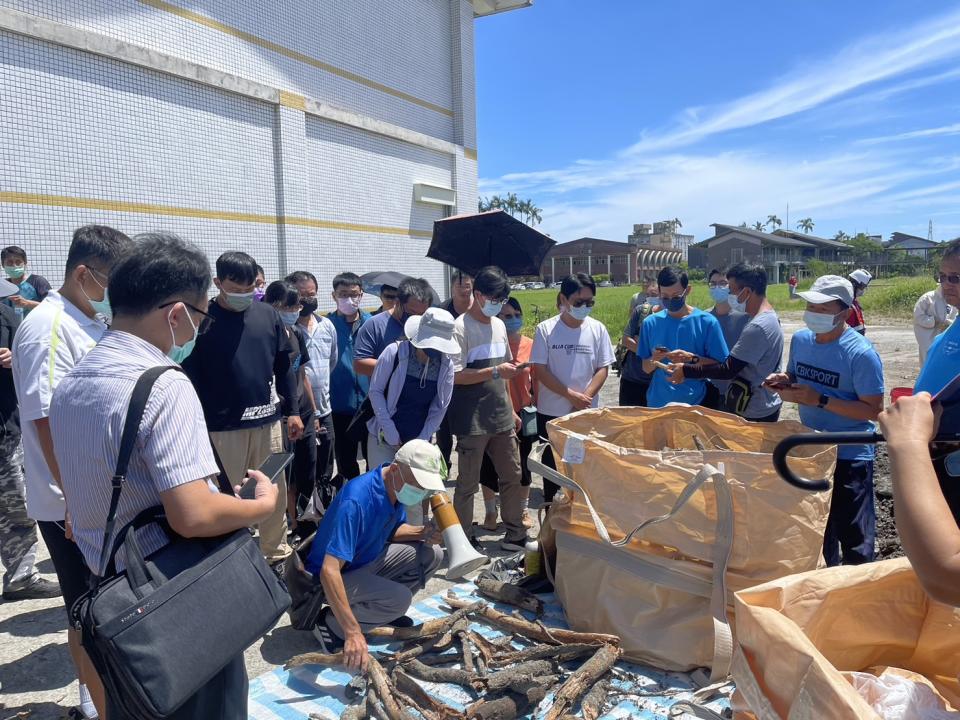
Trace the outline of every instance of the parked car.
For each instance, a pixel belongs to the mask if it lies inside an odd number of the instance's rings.
[[[510,286],[511,291],[517,291],[526,289],[526,285],[523,283],[515,283]]]
[[[598,285],[600,287],[612,287],[613,283],[612,282],[608,280],[603,280],[605,281],[601,281]]]
[[[528,289],[544,289],[545,287],[544,283],[540,282],[532,282],[527,285]]]

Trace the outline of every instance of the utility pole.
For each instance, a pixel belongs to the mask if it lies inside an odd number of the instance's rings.
[[[933,226],[932,219],[930,219],[928,225],[928,241],[933,242]]]

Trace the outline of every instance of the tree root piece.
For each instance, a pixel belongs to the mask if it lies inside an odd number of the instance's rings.
[[[590,687],[613,667],[620,655],[620,650],[612,645],[602,645],[593,656],[574,671],[554,696],[552,705],[544,717],[544,720],[557,720],[568,711]]]

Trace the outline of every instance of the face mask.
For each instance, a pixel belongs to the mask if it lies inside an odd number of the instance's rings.
[[[14,279],[18,279],[22,277],[25,273],[25,266],[4,266],[4,271],[8,277]]]
[[[111,324],[113,316],[112,309],[109,299],[107,288],[103,287],[104,291],[104,295],[103,299],[99,301],[91,299],[83,289],[82,283],[80,289],[90,304],[95,313],[102,315],[107,324]],[[95,283],[100,284],[92,274],[91,275]]]
[[[745,312],[746,308],[746,301],[741,302],[737,296],[731,294],[727,301],[733,311],[740,312]]]
[[[677,312],[683,309],[685,305],[685,296],[682,296],[673,298],[661,300],[663,306],[670,312]]]
[[[834,330],[837,326],[836,319],[836,315],[818,313],[807,310],[804,314],[804,321],[807,327],[815,334],[825,334]]]
[[[651,296],[646,298],[646,303],[652,307],[661,305],[661,301],[659,296]]]
[[[505,302],[493,302],[487,299],[482,307],[482,313],[486,316],[491,318],[497,316],[504,306]]]
[[[857,298],[862,297],[865,291],[864,289],[859,289],[859,288],[854,292],[855,298]]]
[[[729,288],[721,287],[709,287],[709,294],[716,304],[727,302],[730,294]]]
[[[194,348],[198,334],[198,326],[194,325],[189,313],[185,314],[193,330],[193,338],[181,346],[176,344],[176,339],[170,320],[173,310],[172,308],[168,316],[168,326],[170,329],[173,344],[167,354],[168,357],[176,363],[181,364],[190,355]]]
[[[403,479],[401,474],[402,487],[397,493],[397,499],[399,503],[407,506],[418,505],[429,495],[431,491],[422,488],[416,487],[403,483]]]
[[[439,360],[442,354],[439,350],[432,348],[427,348],[423,350],[427,356],[431,360]]]
[[[306,317],[317,311],[318,307],[318,302],[316,298],[311,298],[309,299],[302,299],[301,302],[302,307],[299,313],[299,317]]]
[[[338,311],[342,314],[348,316],[354,315],[360,307],[360,298],[337,298],[337,303]]]
[[[584,305],[577,307],[570,305],[566,309],[569,315],[576,320],[581,321],[587,318],[592,310],[592,308],[586,305]]]
[[[279,312],[280,316],[282,320],[285,325],[292,325],[296,323],[300,315],[298,311],[290,311],[288,312]]]
[[[523,325],[523,319],[519,316],[514,316],[503,321],[509,334],[519,333]]]
[[[254,292],[242,293],[229,293],[221,290],[221,294],[225,297],[226,302],[229,308],[240,312],[244,311],[250,307],[254,298]]]
[[[253,297],[255,301],[263,301],[265,296],[266,292],[265,288],[256,288],[253,292]]]

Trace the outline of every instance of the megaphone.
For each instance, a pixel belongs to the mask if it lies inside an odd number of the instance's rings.
[[[484,565],[488,562],[488,558],[475,550],[468,540],[453,506],[448,496],[442,492],[437,492],[431,498],[430,503],[436,523],[442,534],[443,542],[447,550],[448,560],[447,578],[453,580],[461,579],[466,575]]]

